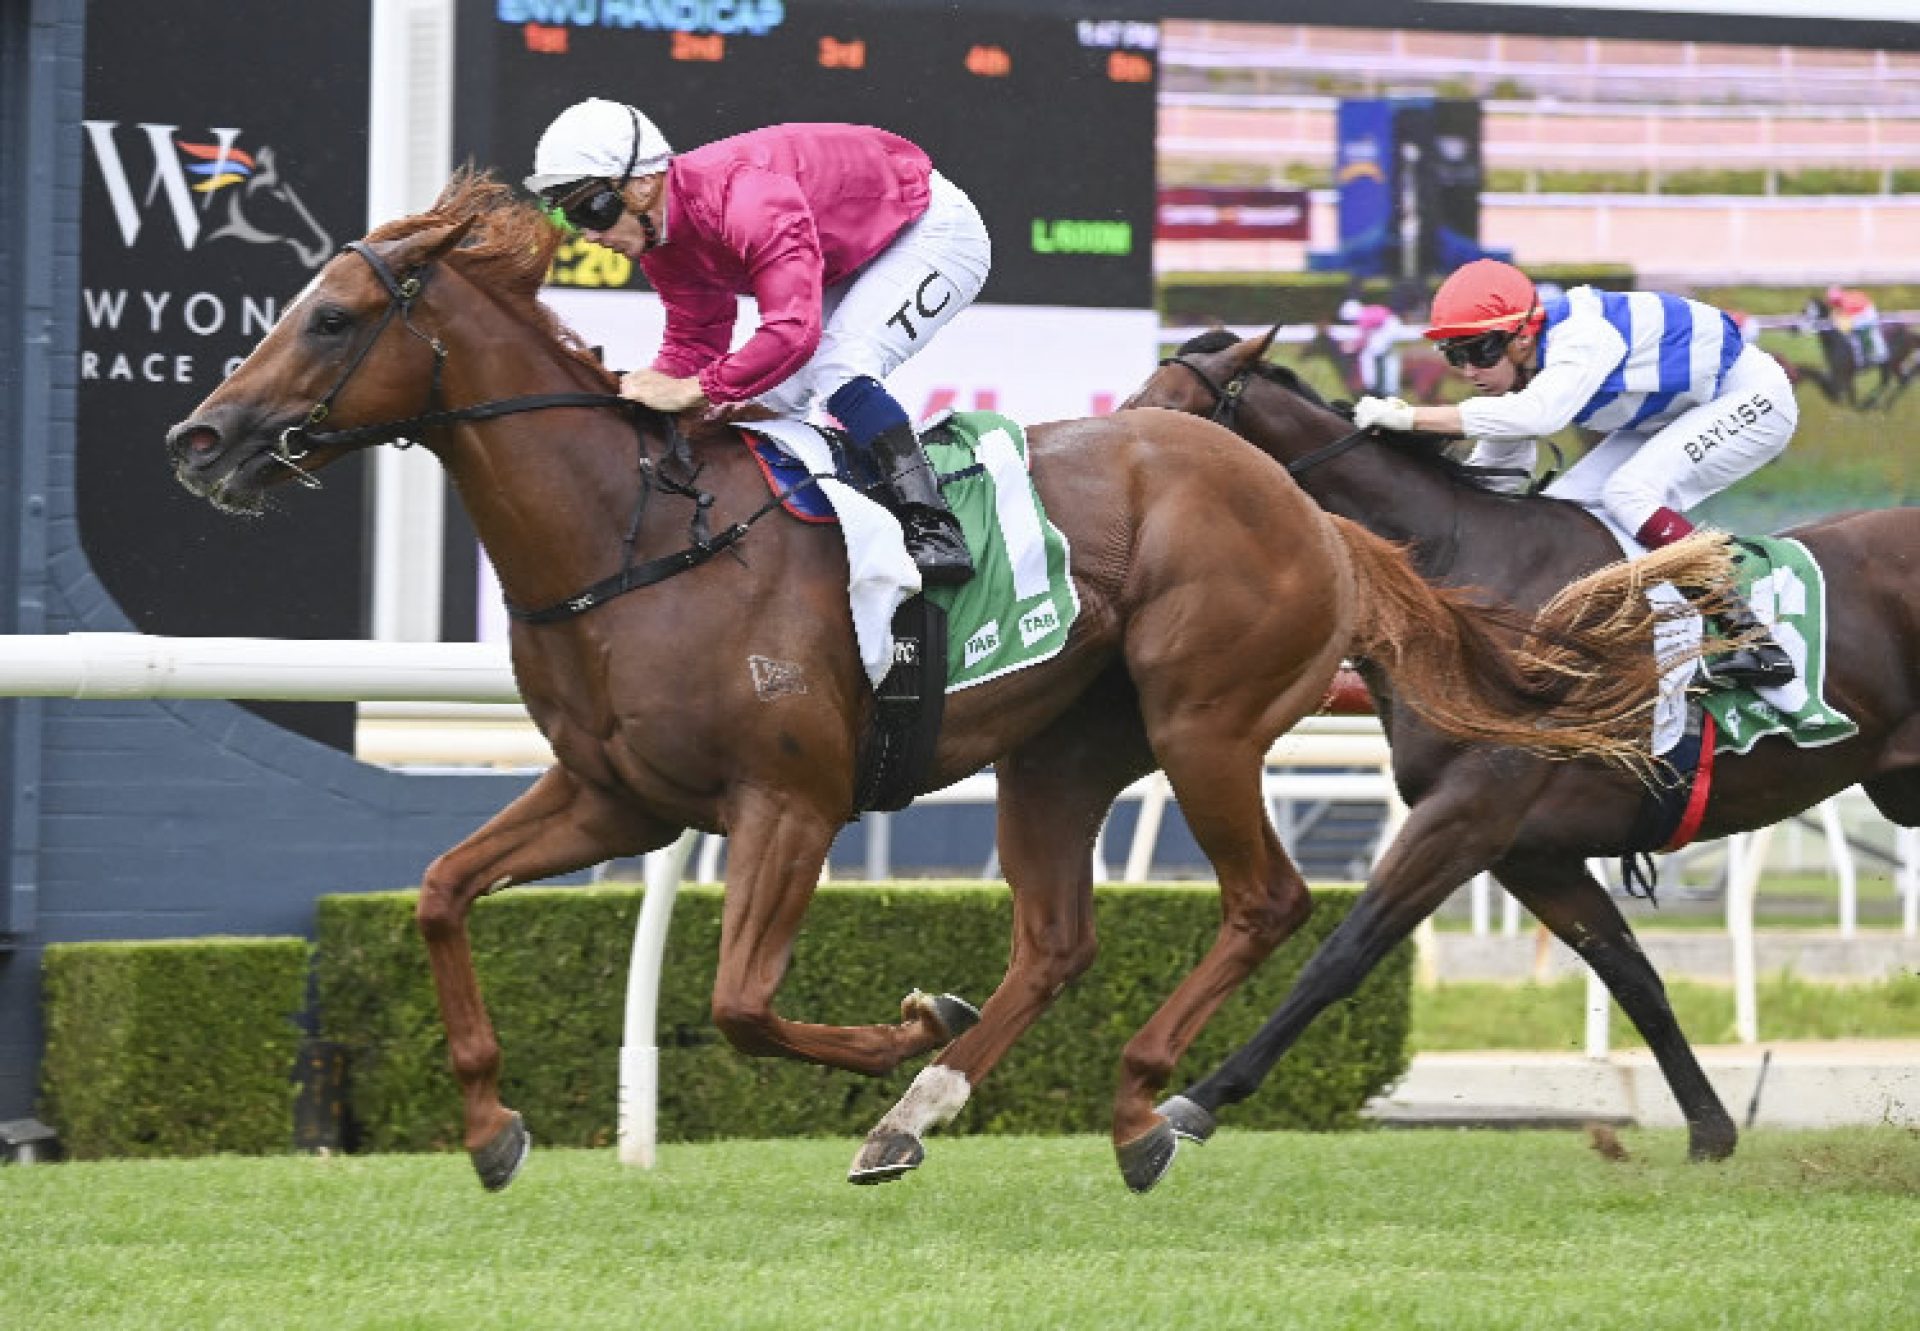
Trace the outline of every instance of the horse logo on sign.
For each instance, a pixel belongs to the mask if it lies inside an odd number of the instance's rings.
[[[83,121],[123,242],[131,248],[144,228],[145,211],[162,201],[186,250],[194,249],[201,239],[233,239],[254,244],[286,244],[305,268],[316,271],[334,253],[334,242],[281,173],[278,157],[271,145],[248,152],[237,146],[242,131],[236,128],[211,128],[208,143],[180,140],[177,125],[141,123],[154,165],[144,194],[137,197],[115,135],[116,121]],[[217,209],[213,227],[206,229],[206,215]]]

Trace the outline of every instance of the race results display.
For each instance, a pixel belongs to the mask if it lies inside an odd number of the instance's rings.
[[[780,121],[840,121],[877,125],[917,142],[980,209],[994,242],[994,264],[982,303],[1137,308],[1151,307],[1158,29],[1155,24],[996,13],[931,11],[842,2],[629,4],[562,0],[498,0],[491,6],[462,7],[456,97],[456,150],[516,181],[526,172],[538,134],[563,107],[590,95],[628,101],[646,111],[678,151]],[[624,258],[579,241],[556,263],[555,282],[582,287],[643,287],[643,279]]]

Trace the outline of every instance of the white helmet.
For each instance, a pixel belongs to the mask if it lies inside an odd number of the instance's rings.
[[[587,178],[619,179],[656,174],[664,170],[673,150],[650,119],[628,104],[591,97],[562,111],[542,134],[535,149],[533,172],[522,181],[529,191],[537,193]]]
[[[1338,317],[1341,321],[1351,323],[1357,321],[1363,313],[1363,307],[1360,301],[1354,298],[1347,298],[1340,307],[1338,311]]]

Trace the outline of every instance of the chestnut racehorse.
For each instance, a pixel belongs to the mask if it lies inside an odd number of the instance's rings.
[[[1034,429],[1030,468],[1052,519],[1068,537],[1081,610],[1062,652],[1046,662],[951,696],[930,789],[997,762],[1000,858],[1016,904],[1009,969],[982,1009],[911,994],[898,1023],[840,1027],[791,1020],[773,1002],[834,834],[854,815],[855,770],[873,699],[851,632],[845,547],[837,533],[781,514],[749,453],[730,429],[683,438],[676,423],[613,397],[614,380],[536,298],[559,238],[536,210],[490,176],[461,172],[429,212],[384,225],[328,263],[239,369],[167,438],[178,480],[222,509],[257,513],[271,490],[368,445],[411,438],[435,454],[452,478],[516,610],[510,649],[523,699],[559,761],[520,798],[426,870],[417,912],[464,1101],[465,1143],[487,1187],[509,1183],[530,1149],[526,1127],[498,1096],[501,1055],[471,964],[466,917],[480,895],[668,845],[686,826],[731,837],[713,1019],[736,1047],[877,1075],[945,1046],[860,1151],[853,1178],[888,1179],[920,1163],[920,1133],[949,1119],[1012,1043],[1094,958],[1090,846],[1115,795],[1150,769],[1164,769],[1220,881],[1223,921],[1211,949],[1125,1049],[1112,1129],[1124,1175],[1139,1188],[1163,1171],[1175,1140],[1152,1101],[1211,1012],[1307,915],[1307,888],[1264,817],[1259,778],[1269,745],[1320,702],[1343,654],[1379,662],[1438,727],[1462,739],[1588,755],[1631,748],[1653,673],[1641,660],[1646,623],[1601,631],[1575,616],[1539,626],[1524,657],[1503,648],[1531,621],[1427,588],[1395,547],[1321,511],[1270,461],[1224,429],[1179,413],[1149,410]]]
[[[1588,872],[1587,860],[1653,850],[1638,827],[1645,789],[1630,778],[1591,762],[1554,763],[1489,747],[1462,748],[1401,707],[1401,682],[1361,664],[1391,745],[1395,777],[1411,813],[1355,907],[1309,961],[1284,1003],[1257,1035],[1211,1074],[1161,1107],[1185,1135],[1205,1139],[1220,1108],[1250,1096],[1316,1015],[1353,990],[1382,957],[1463,883],[1486,869],[1588,963],[1646,1039],[1689,1125],[1692,1158],[1724,1158],[1734,1150],[1737,1131],[1679,1028],[1660,980],[1603,886]],[[1272,336],[1240,340],[1220,330],[1195,339],[1167,361],[1128,403],[1187,410],[1227,424],[1281,463],[1323,507],[1410,547],[1416,566],[1433,585],[1485,587],[1516,607],[1538,606],[1621,555],[1593,515],[1560,499],[1503,495],[1442,454],[1433,439],[1361,434],[1289,370],[1262,361]],[[1920,509],[1907,508],[1838,515],[1786,533],[1810,549],[1826,574],[1829,643],[1825,697],[1860,726],[1854,738],[1803,751],[1778,736],[1716,759],[1699,839],[1708,840],[1776,823],[1858,783],[1887,818],[1906,827],[1920,823],[1920,595],[1911,573],[1920,562]]]

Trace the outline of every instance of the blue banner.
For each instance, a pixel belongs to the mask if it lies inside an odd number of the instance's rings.
[[[1337,121],[1338,143],[1335,180],[1339,190],[1339,248],[1350,271],[1367,274],[1381,272],[1384,252],[1391,238],[1395,168],[1394,103],[1386,99],[1340,101]]]

